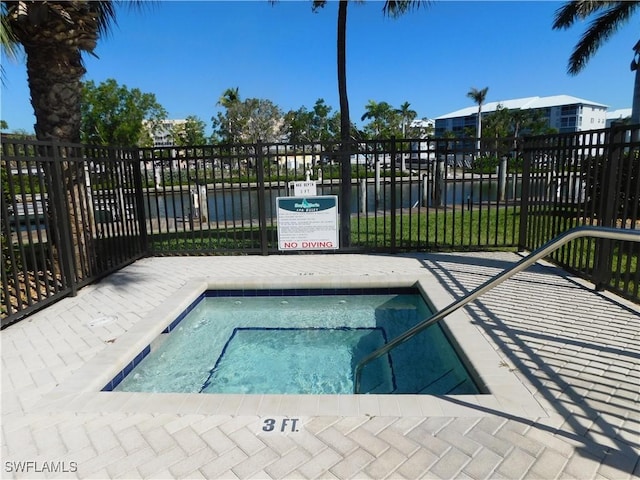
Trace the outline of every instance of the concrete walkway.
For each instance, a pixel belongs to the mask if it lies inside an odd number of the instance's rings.
[[[474,302],[464,312],[501,357],[501,368],[512,370],[546,414],[533,417],[526,412],[503,411],[499,404],[466,404],[464,398],[448,397],[442,414],[435,416],[402,410],[389,396],[375,406],[377,415],[355,411],[346,416],[338,406],[325,405],[326,415],[301,416],[295,402],[273,406],[276,416],[253,415],[244,403],[219,410],[203,409],[201,400],[166,394],[164,407],[148,411],[136,404],[136,393],[119,404],[119,396],[90,409],[56,405],[50,401],[58,386],[71,380],[78,370],[119,344],[117,340],[193,278],[227,279],[234,277],[272,278],[345,275],[379,279],[399,274],[434,277],[454,299],[520,259],[513,253],[394,255],[323,255],[151,258],[138,261],[97,284],[82,289],[77,297],[65,299],[2,331],[2,478],[304,478],[329,478],[584,479],[640,479],[640,308],[613,295],[593,291],[582,282],[549,265],[535,265]],[[271,421],[280,428],[265,429]]]

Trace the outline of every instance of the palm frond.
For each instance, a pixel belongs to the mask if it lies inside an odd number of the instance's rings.
[[[474,87],[473,86],[467,94],[467,97],[471,98],[476,103],[480,105],[484,102],[489,88],[487,87],[486,87],[482,89],[478,89]]]
[[[4,11],[4,4],[2,13],[0,17],[0,45],[7,57],[13,59],[17,58],[18,48],[19,50],[19,44],[8,21],[8,17],[6,15]]]
[[[624,1],[620,2],[606,2],[609,7],[591,22],[579,41],[571,55],[569,60],[568,73],[572,75],[579,73],[604,42],[610,38],[624,23],[626,23],[640,4],[639,2]]]
[[[112,26],[117,25],[116,16],[116,7],[114,2],[108,1],[98,1],[94,2],[90,2],[91,8],[93,8],[97,15],[98,31],[101,36],[108,34]]]
[[[572,26],[576,21],[585,19],[597,11],[614,4],[621,3],[618,1],[596,0],[572,0],[567,2],[555,12],[554,21],[552,28],[555,29],[566,29]]]
[[[389,17],[396,18],[411,10],[417,9],[430,4],[432,2],[428,0],[386,0],[383,9],[383,13]]]
[[[312,10],[313,12],[317,12],[320,8],[324,8],[327,2],[327,0],[313,0],[312,5]]]

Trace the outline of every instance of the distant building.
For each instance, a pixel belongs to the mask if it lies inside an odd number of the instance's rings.
[[[495,112],[499,106],[506,109],[536,110],[541,112],[543,117],[547,119],[549,127],[556,129],[560,132],[574,132],[604,128],[606,124],[607,112],[607,106],[599,103],[566,95],[557,95],[545,97],[531,97],[494,102],[490,102],[482,105],[482,116]],[[463,136],[467,128],[475,129],[477,121],[478,106],[475,105],[435,118],[435,136],[443,136],[446,131],[454,132],[457,136]]]
[[[153,141],[153,147],[163,147],[174,146],[174,142],[172,136],[173,129],[177,126],[186,124],[186,120],[182,119],[174,119],[172,120],[166,119],[163,120],[153,128],[151,122],[144,120],[144,125],[147,129]]]
[[[631,117],[632,110],[633,109],[629,108],[614,110],[607,112],[606,119],[606,127],[608,127],[615,123],[619,123],[626,121]]]
[[[415,119],[409,124],[410,128],[416,128],[425,131],[431,130],[435,129],[435,120],[427,118],[420,119]]]

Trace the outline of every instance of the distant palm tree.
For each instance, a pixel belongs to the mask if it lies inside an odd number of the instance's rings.
[[[226,109],[240,101],[239,88],[235,87],[236,88],[227,88],[223,93],[219,99],[217,103]]]
[[[488,91],[488,87],[479,90],[474,87],[472,87],[470,91],[467,93],[467,97],[471,98],[478,106],[476,136],[478,140],[477,143],[478,153],[479,153],[481,141],[482,119],[481,120],[482,112],[482,106],[485,100]]]
[[[578,74],[586,65],[588,61],[602,45],[612,35],[625,23],[630,19],[640,5],[640,1],[611,1],[575,0],[566,2],[563,6],[556,11],[553,25],[553,29],[567,29],[576,23],[595,15],[593,19],[572,52],[569,60],[568,73],[572,75]],[[634,124],[640,123],[640,72],[638,68],[640,52],[640,41],[633,47],[634,55],[631,65],[631,70],[635,72],[635,76],[632,114],[631,119]]]
[[[402,124],[401,125],[403,138],[407,138],[406,137],[407,128],[411,122],[415,119],[417,115],[416,111],[410,108],[410,103],[405,101],[400,107],[400,108],[396,110],[401,117]]]
[[[220,97],[217,104],[221,106],[227,110],[226,117],[217,117],[221,119],[222,125],[227,130],[227,142],[231,143],[235,143],[235,137],[233,129],[232,118],[230,111],[235,106],[239,104],[241,100],[239,93],[239,86],[234,88],[227,88]]]
[[[369,100],[365,107],[365,113],[361,116],[361,120],[371,120],[371,126],[370,130],[373,130],[373,134],[374,138],[380,138],[384,129],[388,130],[391,126],[395,132],[397,125],[389,125],[388,122],[390,114],[395,117],[396,114],[391,105],[384,101],[379,103],[373,100]]]
[[[407,129],[412,121],[416,118],[417,112],[410,108],[410,103],[406,101],[395,111],[400,115],[401,119],[401,125],[402,135],[403,139],[406,139],[407,133]],[[401,154],[401,171],[406,171],[406,158],[405,154]]]

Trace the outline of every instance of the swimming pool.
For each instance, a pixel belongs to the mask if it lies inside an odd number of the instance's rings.
[[[418,290],[414,288],[345,289],[211,290],[205,292],[170,324],[159,337],[136,357],[137,361],[129,365],[109,382],[104,389],[126,392],[163,392],[241,394],[353,394],[353,370],[360,359],[430,315],[431,311]],[[365,367],[362,393],[387,394],[478,394],[480,390],[443,329],[437,324]]]
[[[308,273],[295,275],[285,271],[281,275],[217,278],[194,278],[165,297],[164,301],[139,320],[45,396],[38,406],[41,411],[108,412],[153,414],[162,413],[244,415],[273,418],[279,416],[320,416],[385,415],[445,417],[460,415],[484,415],[494,410],[531,418],[548,415],[532,394],[533,389],[524,377],[506,363],[489,337],[485,336],[474,320],[461,309],[438,321],[478,385],[481,393],[474,395],[375,394],[359,395],[334,394],[314,395],[276,394],[223,394],[128,392],[114,390],[108,387],[118,383],[156,347],[163,331],[173,328],[181,315],[209,290],[231,291],[262,290],[266,291],[307,289],[312,290],[343,289],[417,288],[431,311],[442,309],[453,301],[452,296],[446,292],[436,278],[429,274],[341,275]],[[108,331],[108,325],[92,327]]]

